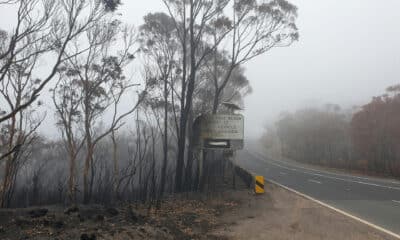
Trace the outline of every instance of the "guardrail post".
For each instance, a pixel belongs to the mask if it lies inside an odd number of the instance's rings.
[[[256,194],[261,194],[265,193],[265,189],[264,188],[265,184],[264,177],[262,176],[255,176],[255,182],[254,186],[255,190],[254,188]]]

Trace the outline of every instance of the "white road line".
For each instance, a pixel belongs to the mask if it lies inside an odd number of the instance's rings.
[[[296,194],[312,201],[320,205],[330,209],[348,217],[367,225],[375,229],[385,233],[395,238],[400,239],[400,235],[397,234],[381,227],[362,219],[332,206],[322,202],[307,195],[299,192],[295,190],[283,185],[276,182],[272,180],[268,179],[268,181],[285,189]]]
[[[310,179],[307,181],[319,184],[323,184],[319,181],[315,180],[312,179]]]
[[[330,205],[322,202],[312,197],[305,194],[299,192],[293,189],[279,183],[270,179],[267,180],[267,181],[285,189],[298,195],[314,202],[322,206],[332,210],[338,213],[348,217],[364,224],[384,233],[385,233],[395,238],[400,240],[400,235],[393,232],[384,228],[369,222],[353,215]],[[249,171],[254,175],[255,175],[254,172]],[[392,200],[395,201],[397,200]]]
[[[395,200],[391,200],[394,202],[400,204],[400,201]]]
[[[375,181],[374,179],[370,179],[370,178],[356,176],[350,175],[340,174],[324,171],[322,171],[310,168],[300,166],[296,166],[297,168],[320,173],[324,173],[341,177],[349,177],[364,180],[368,180]],[[263,155],[259,153],[256,152],[257,155],[249,151],[246,152],[248,152],[254,156],[261,158],[265,160]],[[400,181],[391,180],[393,181],[388,180],[387,183],[396,184],[396,185],[400,185]],[[270,159],[269,159],[265,161],[277,163],[278,162]],[[297,170],[294,168],[289,168],[290,164],[285,163],[288,167],[288,169]],[[395,186],[394,188],[396,188]]]
[[[365,182],[352,180],[329,176],[321,174],[313,173],[302,171],[284,166],[276,163],[273,163],[273,161],[266,161],[269,163],[278,167],[292,171],[294,171],[310,175],[315,176],[331,179],[339,180],[342,181],[355,183],[372,186],[396,190],[400,191],[400,187],[395,187],[382,185],[373,183],[369,183]],[[250,154],[259,159],[262,160],[261,157],[260,157],[249,152]]]

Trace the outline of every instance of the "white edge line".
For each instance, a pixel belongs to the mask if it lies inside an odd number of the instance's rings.
[[[335,176],[342,177],[346,177],[359,179],[371,181],[380,181],[389,183],[393,184],[398,185],[400,184],[400,181],[398,181],[387,179],[381,179],[377,178],[375,180],[374,177],[369,178],[367,177],[351,175],[352,174],[341,173],[331,172],[327,170],[319,169],[314,169],[311,167],[306,167],[298,165],[297,168],[314,172],[318,174],[329,174]],[[284,162],[280,162],[275,160],[268,159],[270,160],[266,160],[264,159],[269,157],[257,151],[255,153],[251,152],[247,149],[247,152],[255,156],[261,160],[269,162],[269,163],[274,162],[275,164],[279,163],[281,164],[283,163],[283,165],[279,165],[279,166],[288,168],[289,170],[291,164],[283,161]],[[393,188],[399,190],[399,188],[395,187],[386,186],[384,187]],[[373,184],[374,185],[380,186],[384,186],[385,185]],[[293,168],[292,169],[292,170],[297,171],[297,169]],[[352,180],[355,182],[360,182]]]
[[[400,239],[400,235],[399,235],[388,230],[378,226],[365,220],[359,218],[355,216],[336,208],[332,206],[322,202],[307,195],[299,192],[295,190],[269,179],[265,179],[268,181],[280,187],[285,189],[298,195],[314,202],[322,206],[323,206],[343,215],[353,219],[369,226],[375,229],[385,233],[389,235],[398,239]]]
[[[273,180],[265,178],[265,180],[282,188],[288,190],[286,191],[292,192],[304,198],[314,202],[322,206],[332,210],[338,213],[357,221],[366,225],[376,230],[380,231],[389,235],[395,238],[400,239],[400,235],[397,234],[381,227],[362,219],[344,211],[322,202],[312,197],[305,194],[299,192],[293,189],[279,183]],[[258,176],[254,172],[247,170],[250,173],[254,176]]]
[[[323,177],[323,178],[339,180],[340,181],[350,182],[365,185],[377,187],[390,189],[400,191],[400,187],[397,187],[382,185],[374,183],[371,183],[342,178],[336,177],[331,176],[322,174],[324,172],[312,170],[309,169],[310,172],[306,172],[300,171],[297,169],[286,166],[276,163],[276,161],[271,161],[265,160],[265,158],[249,152],[249,154],[258,159],[265,162],[278,167],[281,168],[298,172],[309,175]],[[311,171],[318,172],[320,173],[314,173]],[[334,174],[330,175],[335,175],[339,176],[340,175]],[[331,173],[324,173],[326,174],[330,174]],[[302,169],[306,169],[304,168],[299,168]]]
[[[318,184],[322,184],[322,182],[316,180],[310,179],[308,179],[308,182],[310,182]]]

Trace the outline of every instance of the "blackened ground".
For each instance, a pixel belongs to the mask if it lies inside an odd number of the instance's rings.
[[[266,188],[266,194],[256,196],[237,176],[236,181],[237,185],[235,190],[232,189],[232,176],[228,170],[224,178],[218,177],[216,191],[211,193],[174,195],[165,199],[160,210],[149,208],[145,205],[128,204],[115,208],[93,205],[67,209],[55,206],[43,208],[0,210],[0,239],[36,239],[40,240],[55,239],[79,239],[86,240],[109,239],[151,239],[203,240],[207,239],[260,240],[301,239],[314,240],[318,239],[339,240],[345,239],[364,240],[389,240],[394,239],[368,226],[344,216],[281,188],[267,183]]]
[[[214,236],[212,232],[222,226],[218,219],[227,212],[238,206],[238,202],[226,199],[226,195],[232,191],[232,169],[227,169],[225,176],[214,177],[213,181],[214,185],[208,188],[214,191],[205,193],[190,193],[179,195],[173,195],[166,198],[159,209],[143,204],[127,204],[116,207],[108,207],[97,205],[80,206],[66,209],[60,206],[50,206],[38,208],[20,209],[8,209],[0,210],[0,239],[38,239],[42,240],[51,239],[80,239],[84,240],[105,239],[203,239],[228,239],[222,236]],[[245,189],[243,182],[237,176],[236,181],[237,192]]]

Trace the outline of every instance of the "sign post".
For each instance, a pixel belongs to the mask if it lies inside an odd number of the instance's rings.
[[[244,116],[239,114],[210,114],[208,115],[202,115],[196,119],[193,125],[193,134],[195,146],[198,150],[199,165],[199,179],[202,179],[203,171],[202,173],[203,163],[203,153],[204,149],[220,149],[232,152],[234,158],[235,150],[243,149],[244,145]],[[233,185],[235,188],[235,177],[234,166],[233,169]]]

